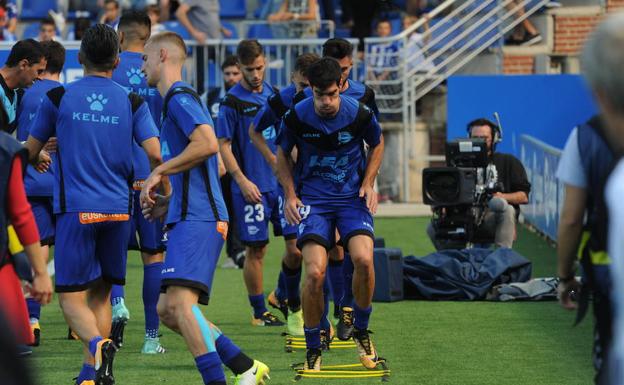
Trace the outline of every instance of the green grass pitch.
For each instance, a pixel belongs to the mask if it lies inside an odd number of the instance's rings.
[[[373,339],[381,356],[387,358],[391,371],[390,384],[468,385],[505,384],[515,385],[530,384],[583,385],[592,383],[593,370],[591,364],[591,316],[578,328],[572,328],[574,315],[563,310],[554,302],[520,303],[402,301],[390,304],[375,303],[370,327],[374,332]],[[163,327],[162,341],[168,352],[160,356],[144,356],[139,353],[143,338],[143,315],[141,299],[142,269],[140,258],[135,251],[129,255],[126,300],[132,316],[125,333],[125,344],[115,358],[115,376],[119,385],[140,385],[169,384],[201,385],[201,379],[181,338]],[[267,363],[271,369],[272,384],[292,384],[294,372],[288,367],[295,362],[302,362],[304,353],[300,351],[290,354],[284,353],[284,342],[278,329],[251,327],[250,322],[251,312],[244,288],[241,270],[217,269],[210,307],[203,307],[204,315],[218,326],[249,355]],[[81,347],[78,342],[65,340],[67,330],[56,299],[42,310],[42,345],[34,349],[32,360],[40,385],[69,385],[81,369]],[[395,219],[376,219],[376,234],[385,238],[387,247],[401,247],[405,255],[425,255],[433,249],[425,234],[426,218],[400,218]],[[534,234],[520,228],[516,250],[533,261],[534,277],[555,275],[556,258],[554,250]],[[283,247],[279,238],[270,244],[265,266],[265,292],[270,291],[275,285]],[[324,354],[323,361],[326,365],[358,362],[355,350],[336,349]],[[300,384],[379,384],[379,378],[366,379],[301,379]],[[233,384],[230,372],[226,371],[228,382]]]

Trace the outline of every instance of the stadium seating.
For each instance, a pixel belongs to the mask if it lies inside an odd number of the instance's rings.
[[[57,11],[57,0],[24,0],[22,3],[21,13],[19,14],[19,18],[23,20],[42,19],[48,17],[48,11],[51,10]]]
[[[433,44],[432,50],[436,51],[442,49],[448,44],[455,38],[462,33],[462,27],[455,29],[443,38]],[[456,18],[445,22],[436,29],[432,29],[431,36],[432,41],[436,39],[440,36],[446,33],[457,22]],[[430,21],[430,26],[432,27],[441,22],[443,20],[439,18],[435,18]],[[453,48],[459,48],[462,44],[463,38],[453,45]]]
[[[230,39],[238,39],[239,37],[237,26],[230,22],[222,21],[221,23],[222,27],[231,31],[232,33],[232,37],[231,35]]]
[[[270,25],[266,24],[256,24],[250,26],[247,32],[247,38],[264,39],[273,39],[273,34]]]
[[[35,38],[38,36],[39,32],[40,23],[36,22],[30,24],[24,28],[22,38],[25,39],[31,38]]]
[[[247,13],[245,0],[220,0],[220,17],[228,19],[242,19],[246,18]]]
[[[164,23],[163,24],[166,30],[177,33],[178,34],[185,40],[191,40],[192,38],[190,34],[182,24],[177,21],[168,21]]]

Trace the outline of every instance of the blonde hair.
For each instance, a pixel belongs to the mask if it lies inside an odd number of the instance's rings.
[[[185,43],[181,36],[174,32],[166,31],[153,35],[149,40],[147,44],[153,44],[158,46],[165,45],[171,45],[180,51],[181,60],[185,60],[186,56],[187,48]]]

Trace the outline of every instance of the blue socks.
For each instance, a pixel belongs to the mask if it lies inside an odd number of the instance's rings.
[[[221,360],[225,365],[229,367],[229,363],[241,353],[241,349],[232,342],[228,337],[224,335],[220,335],[215,341],[216,347],[217,352]]]
[[[103,339],[101,336],[98,336],[89,341],[89,350],[91,355],[94,356],[95,356],[97,348],[97,343]]]
[[[318,324],[317,326],[312,328],[304,327],[305,338],[306,342],[306,347],[309,349],[321,349],[320,332],[321,328]]]
[[[364,330],[368,329],[369,320],[372,310],[372,305],[364,309],[358,307],[356,303],[353,304],[354,314],[354,328],[360,330]]]
[[[145,319],[145,329],[146,337],[153,338],[157,338],[159,329],[159,319],[156,308],[160,293],[162,262],[159,262],[144,266],[144,270],[143,293],[142,291]]]
[[[196,366],[201,375],[205,385],[216,385],[221,384],[225,385],[226,383],[225,375],[222,368],[222,363],[217,352],[210,352],[205,354],[195,357]]]
[[[267,310],[265,303],[265,301],[264,294],[261,294],[257,295],[248,295],[249,301],[254,310],[254,316],[256,319],[261,318],[261,317]]]
[[[76,380],[76,384],[80,384],[84,381],[89,380],[95,380],[96,371],[95,370],[94,366],[91,365],[84,362],[81,370]]]
[[[333,302],[336,304],[339,304],[344,294],[344,286],[345,284],[343,272],[343,261],[335,261],[329,260],[327,271],[332,295]]]
[[[119,285],[112,285],[111,296],[111,304],[114,306],[119,304],[120,302],[120,298],[123,299],[124,297],[124,290],[123,286]]]
[[[278,279],[278,284],[275,293],[276,296],[279,301],[282,302],[288,298],[287,295],[286,279],[285,274],[282,270],[279,274]]]
[[[291,311],[298,311],[301,306],[300,288],[301,274],[301,266],[297,269],[291,269],[287,267],[283,262],[282,264],[282,273],[285,278],[285,283],[288,302],[289,307]]]
[[[41,306],[39,302],[32,298],[28,298],[27,300],[26,298],[27,309],[28,307],[29,318],[34,318],[38,319],[40,318]]]
[[[353,307],[353,298],[352,286],[354,267],[351,258],[349,254],[345,252],[343,264],[344,288],[344,294],[340,303],[340,307]]]

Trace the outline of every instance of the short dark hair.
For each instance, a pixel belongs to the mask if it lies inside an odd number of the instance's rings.
[[[104,2],[104,6],[105,5],[112,3],[115,4],[116,8],[119,9],[119,2],[116,0],[105,0]]]
[[[221,70],[224,71],[226,67],[236,66],[238,67],[239,66],[238,59],[235,55],[228,55],[222,63],[221,66]]]
[[[339,85],[341,78],[341,69],[340,65],[336,59],[329,57],[325,57],[316,61],[310,65],[307,71],[308,78],[311,87],[317,87],[315,88],[325,89],[334,84]]]
[[[302,74],[306,79],[308,76],[308,71],[310,66],[321,58],[315,53],[305,53],[300,55],[296,59],[295,63],[294,70]]]
[[[260,56],[264,55],[263,47],[257,40],[253,39],[245,39],[238,44],[236,53],[238,58],[238,62],[242,64],[248,64],[252,62]]]
[[[112,69],[118,57],[120,45],[118,36],[114,29],[104,24],[96,24],[85,31],[80,48],[79,55],[84,65],[90,68],[102,71],[107,71]]]
[[[496,124],[490,120],[485,118],[479,118],[472,121],[467,124],[467,131],[470,136],[472,133],[472,129],[475,127],[486,126],[490,127],[491,131],[492,138],[494,138],[495,134],[495,132],[499,132],[500,130],[497,124]]]
[[[123,12],[120,18],[117,30],[124,33],[124,38],[133,41],[139,40],[146,41],[149,39],[151,31],[151,21],[146,11],[131,10]]]
[[[45,25],[52,25],[56,30],[56,25],[54,21],[51,17],[47,17],[42,20],[41,20],[40,24],[40,28]]]
[[[339,60],[353,55],[353,45],[348,41],[344,39],[340,38],[331,38],[326,41],[323,45],[322,54],[323,57],[331,57]]]
[[[74,22],[74,39],[77,40],[82,40],[82,38],[87,29],[90,28],[91,24],[91,20],[89,18],[83,17],[79,17],[81,18],[77,18]]]
[[[5,63],[6,67],[14,67],[18,65],[20,61],[26,59],[30,65],[40,62],[45,57],[45,52],[40,43],[32,39],[23,39],[14,44]]]
[[[45,71],[52,74],[56,74],[61,72],[63,68],[65,61],[66,50],[63,45],[58,42],[54,41],[46,41],[41,43],[42,46],[45,52],[45,57],[47,62]]]
[[[392,25],[391,21],[387,18],[382,18],[377,21],[376,26],[378,26],[380,24],[385,23],[390,24],[391,28],[392,26]]]

